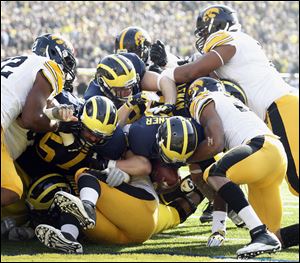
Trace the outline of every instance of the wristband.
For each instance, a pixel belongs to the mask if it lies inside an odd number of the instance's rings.
[[[175,82],[174,73],[176,67],[174,68],[169,68],[165,70],[161,73],[161,76],[167,76],[167,77]]]
[[[108,168],[115,168],[116,166],[116,161],[114,160],[109,160],[107,167]]]
[[[51,120],[55,120],[56,119],[53,115],[53,109],[55,108],[50,108],[48,109],[44,109],[44,111],[43,111],[46,116]]]
[[[160,92],[161,91],[160,82],[160,80],[165,76],[163,76],[160,74],[157,79],[157,88]]]
[[[200,169],[194,169],[196,170],[191,170],[190,173],[193,174],[198,174],[204,172]]]

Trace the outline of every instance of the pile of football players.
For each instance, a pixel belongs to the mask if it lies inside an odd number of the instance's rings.
[[[136,26],[126,27],[115,37],[115,51],[99,60],[94,78],[90,81],[82,99],[73,94],[76,65],[73,45],[63,37],[51,33],[38,36],[32,46],[32,54],[7,58],[1,62],[1,201],[2,210],[1,234],[11,240],[27,240],[35,237],[45,246],[67,253],[83,253],[83,246],[87,241],[111,244],[143,243],[157,233],[177,226],[194,213],[205,198],[209,201],[208,208],[200,219],[201,223],[211,222],[212,233],[208,238],[207,247],[226,246],[226,218],[230,218],[237,227],[244,227],[249,230],[251,242],[236,252],[238,258],[251,258],[263,253],[273,253],[299,244],[298,223],[282,228],[282,207],[281,184],[285,178],[292,194],[299,196],[299,97],[283,79],[267,58],[259,42],[243,32],[234,9],[223,5],[212,5],[200,11],[196,24],[196,46],[199,52],[186,60],[167,52],[161,39],[153,41],[145,30]],[[181,167],[188,167],[188,176],[174,179]],[[169,177],[156,175],[164,169],[171,172]],[[247,192],[242,190],[241,185],[247,186]]]

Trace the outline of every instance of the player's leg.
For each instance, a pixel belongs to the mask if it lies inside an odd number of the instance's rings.
[[[4,133],[1,127],[1,206],[6,206],[10,204],[14,203],[20,199],[22,195],[23,191],[23,186],[22,181],[17,172],[14,165],[13,160],[10,156],[5,145],[4,140]]]
[[[288,184],[290,192],[294,195],[299,196],[299,97],[294,94],[290,94],[282,97],[275,101],[268,109],[267,116],[268,126],[275,134],[279,136],[282,143],[285,149],[287,156],[288,160],[288,164],[286,180]]]

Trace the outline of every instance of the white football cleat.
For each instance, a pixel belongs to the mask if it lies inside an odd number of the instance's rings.
[[[94,228],[96,223],[96,216],[95,207],[90,202],[86,201],[82,201],[77,197],[73,195],[63,191],[57,191],[54,197],[54,202],[58,207],[59,205],[60,210],[66,213],[72,214],[79,222],[80,224],[85,230]]]
[[[49,225],[45,225],[41,224],[36,227],[35,232],[36,235],[40,242],[47,246],[47,247],[59,250],[66,253],[74,253],[78,254],[83,253],[83,249],[81,244],[74,239],[71,235],[67,233],[62,233],[60,230],[53,227]],[[68,238],[67,239],[67,235],[68,234]]]
[[[208,239],[207,243],[207,247],[218,247],[222,246],[225,240],[225,232],[221,230],[217,231],[212,234],[211,235]]]

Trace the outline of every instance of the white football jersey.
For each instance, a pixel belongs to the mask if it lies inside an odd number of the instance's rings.
[[[62,91],[63,85],[63,72],[56,62],[44,57],[39,56],[32,54],[34,55],[27,55],[12,57],[2,61],[1,64],[1,126],[4,130],[6,145],[13,159],[17,158],[26,148],[27,144],[28,144],[26,136],[25,136],[28,130],[22,129],[16,122],[17,117],[21,114],[26,98],[34,83],[39,70],[52,86],[52,93],[49,97],[54,96]],[[17,138],[14,136],[22,136]]]
[[[204,46],[204,53],[208,52],[215,47],[223,45],[234,45],[236,48],[236,53],[225,65],[215,70],[219,78],[225,78],[237,82],[245,92],[248,100],[248,106],[263,120],[265,120],[267,109],[275,100],[291,92],[292,88],[282,78],[279,73],[268,59],[265,54],[260,44],[254,39],[248,35],[242,32],[229,32],[221,30],[211,35],[207,40]]]
[[[247,143],[248,141],[257,136],[262,135],[273,134],[272,132],[260,118],[246,106],[233,96],[226,95],[221,92],[207,92],[202,93],[195,98],[192,103],[190,107],[190,111],[192,116],[197,122],[201,124],[200,119],[201,114],[203,109],[210,101],[214,101],[216,111],[221,119],[224,131],[225,137],[225,148],[228,150],[239,145]]]

